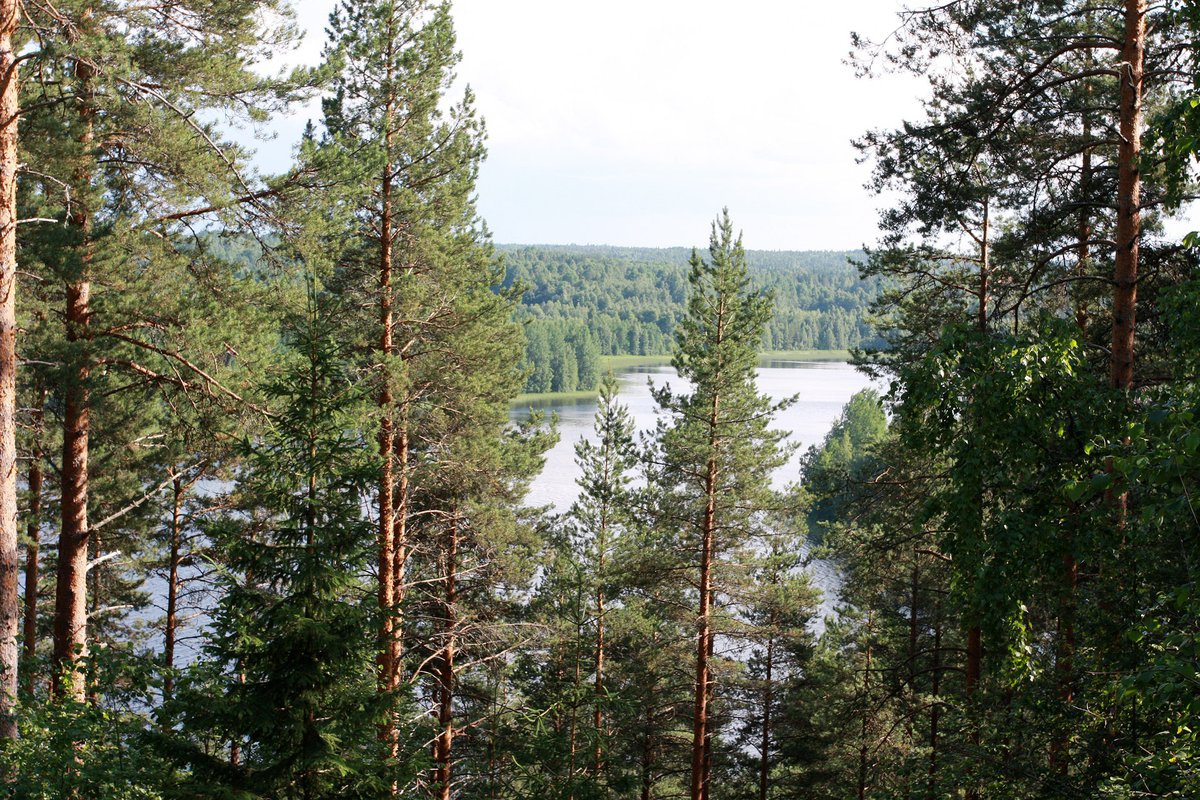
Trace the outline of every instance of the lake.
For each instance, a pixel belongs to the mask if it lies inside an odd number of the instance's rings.
[[[799,445],[789,462],[774,473],[773,484],[779,488],[799,478],[799,459],[809,447],[822,441],[852,395],[868,387],[883,388],[848,364],[835,361],[798,361],[769,359],[760,363],[757,375],[757,388],[776,401],[795,396],[797,401],[777,415],[774,427],[790,434],[789,442]],[[575,480],[580,473],[574,461],[574,445],[582,438],[597,441],[592,425],[598,402],[594,398],[579,400],[548,399],[513,409],[513,419],[527,417],[530,407],[558,415],[559,441],[547,455],[545,469],[532,483],[526,503],[531,506],[547,505],[560,512],[565,512],[580,492]],[[659,385],[680,381],[669,364],[626,368],[617,374],[620,383],[619,400],[627,406],[639,432],[650,431],[655,425],[657,408],[650,393],[650,382]],[[827,562],[814,560],[807,567],[812,583],[823,592],[823,600],[812,628],[819,634],[824,628],[824,618],[834,612],[840,581],[836,568]]]
[[[775,473],[774,484],[780,487],[799,477],[799,458],[809,446],[820,443],[852,395],[872,385],[872,381],[846,362],[766,360],[759,365],[757,387],[775,401],[796,395],[797,401],[777,416],[774,427],[789,432],[791,442],[800,445],[790,462]],[[580,491],[574,481],[579,473],[574,461],[574,444],[584,437],[596,441],[592,423],[598,403],[594,398],[578,400],[549,400],[534,402],[513,410],[514,418],[527,416],[530,407],[558,415],[560,440],[547,455],[545,468],[532,484],[526,504],[533,506],[548,505],[561,512],[567,510]],[[639,431],[650,431],[655,425],[657,408],[650,394],[649,381],[659,385],[679,381],[671,367],[666,364],[625,368],[617,374],[621,387],[619,398],[628,408]]]

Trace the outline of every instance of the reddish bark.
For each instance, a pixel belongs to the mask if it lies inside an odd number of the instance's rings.
[[[1145,51],[1147,0],[1125,0],[1125,28],[1120,70],[1119,132],[1116,239],[1114,274],[1113,316],[1110,381],[1113,388],[1127,390],[1133,384],[1137,290],[1141,217],[1140,213],[1141,191],[1139,166],[1143,117],[1143,72]]]
[[[28,474],[29,511],[27,517],[27,539],[25,577],[23,644],[24,657],[27,664],[31,664],[36,655],[37,639],[37,628],[38,590],[40,578],[40,540],[43,475],[42,461],[44,456],[42,445],[46,391],[42,390],[32,416],[34,442]],[[30,695],[34,689],[34,673],[28,669],[23,684],[24,691]]]
[[[75,663],[87,650],[87,596],[86,579],[89,548],[88,494],[90,416],[90,395],[87,383],[90,377],[90,364],[82,357],[75,366],[70,385],[65,387],[66,401],[64,406],[61,509],[62,525],[59,539],[54,634],[54,689],[56,696],[71,696],[82,701],[84,694],[83,677],[76,672]],[[85,341],[88,335],[90,283],[84,281],[68,287],[67,318],[69,342]]]
[[[697,648],[690,792],[691,800],[705,800],[711,756],[711,746],[708,715],[714,687],[711,686],[710,659],[713,649],[713,635],[711,621],[711,606],[713,597],[712,574],[716,527],[716,498],[718,483],[718,467],[716,457],[718,442],[717,430],[720,419],[720,394],[713,393],[708,422],[709,438],[708,442],[709,452],[705,476],[705,508],[701,533],[700,571],[698,588],[699,604],[697,620]],[[724,298],[722,298],[717,314],[717,336],[718,344],[724,337]]]
[[[18,624],[20,609],[18,586],[19,556],[18,552],[16,422],[16,361],[15,339],[17,328],[15,300],[17,267],[16,248],[18,141],[19,102],[17,60],[13,39],[20,18],[20,4],[14,0],[0,0],[0,76],[4,77],[0,90],[0,740],[17,738],[15,707],[18,683]]]
[[[703,800],[707,778],[705,770],[705,755],[708,736],[708,721],[710,689],[709,659],[711,635],[711,573],[715,526],[715,491],[717,476],[717,467],[715,459],[710,457],[706,477],[706,503],[702,533],[700,564],[699,605],[697,620],[697,648],[693,724],[692,761],[690,792],[691,800]],[[717,415],[718,402],[714,397],[713,418]]]
[[[438,715],[440,731],[435,743],[434,752],[435,769],[433,782],[436,788],[438,800],[450,800],[452,781],[452,748],[454,735],[453,718],[454,663],[456,643],[457,615],[457,573],[458,533],[457,515],[455,511],[447,535],[445,558],[446,563],[444,609],[443,623],[445,640],[438,666]]]
[[[53,656],[54,660],[53,691],[56,697],[70,697],[82,701],[85,695],[85,682],[76,665],[87,649],[87,568],[89,548],[88,506],[91,360],[90,350],[90,264],[92,260],[92,211],[86,201],[87,191],[78,191],[68,223],[79,234],[80,272],[66,288],[65,330],[73,361],[64,387],[63,440],[61,475],[61,528],[58,547]],[[96,108],[92,104],[90,84],[96,69],[81,61],[75,64],[75,76],[80,82],[78,116],[81,126],[79,142],[84,153],[92,149]],[[91,181],[91,170],[82,166],[71,176],[76,187],[86,187]]]
[[[379,691],[386,693],[395,691],[399,683],[400,637],[395,580],[395,530],[396,516],[393,475],[395,442],[390,360],[394,352],[392,271],[393,249],[393,166],[391,162],[392,131],[394,108],[389,99],[384,109],[384,146],[387,157],[381,174],[379,231],[380,241],[378,266],[380,335],[378,356],[381,372],[381,383],[377,401],[381,416],[378,444],[381,462],[378,492],[378,602],[380,614],[379,649]],[[380,731],[380,738],[389,744],[393,756],[397,755],[399,742],[395,721],[390,713]],[[386,61],[389,78],[392,71],[393,45],[389,21]]]
[[[163,688],[162,692],[164,700],[169,700],[173,694],[174,683],[173,672],[177,625],[177,618],[179,590],[179,570],[181,557],[183,484],[179,475],[175,475],[172,482],[173,492],[172,516],[168,560],[168,592],[164,633],[163,657],[164,667]]]
[[[393,659],[395,671],[394,682],[399,685],[401,672],[402,634],[399,628],[400,621],[396,614],[406,595],[405,572],[409,553],[408,528],[410,469],[409,465],[410,445],[409,423],[407,406],[402,404],[395,422],[395,458],[393,462],[393,476],[395,487],[393,494],[394,521],[393,528],[392,577],[394,592],[394,605],[397,611],[393,616],[397,627],[393,641]]]

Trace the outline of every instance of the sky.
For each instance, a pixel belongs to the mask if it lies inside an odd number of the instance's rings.
[[[864,187],[870,168],[857,162],[851,140],[870,128],[892,128],[916,114],[920,82],[899,75],[860,80],[846,63],[852,29],[878,39],[894,29],[901,0],[851,0],[821,4],[788,0],[605,0],[457,0],[452,7],[462,57],[458,78],[473,89],[488,131],[488,157],[479,174],[478,206],[498,243],[706,246],[712,219],[726,206],[750,249],[852,249],[875,241],[877,199]],[[333,0],[298,0],[298,22],[309,33],[290,61],[316,62]],[[305,121],[318,115],[311,104],[278,125],[278,141],[259,147],[262,168],[281,171]]]

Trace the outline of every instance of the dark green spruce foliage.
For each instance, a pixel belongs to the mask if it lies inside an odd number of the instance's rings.
[[[212,636],[203,661],[185,678],[175,712],[188,746],[176,745],[173,753],[193,769],[187,796],[287,798],[378,797],[394,775],[385,773],[375,727],[381,719],[372,666],[374,653],[372,597],[365,573],[374,533],[363,505],[376,470],[375,457],[356,431],[365,399],[361,384],[352,379],[343,348],[330,336],[336,309],[325,305],[326,298],[314,295],[308,316],[290,323],[283,368],[264,390],[276,410],[260,437],[246,443],[245,463],[231,499],[236,509],[210,525],[209,534],[225,556],[220,602],[213,613]]]
[[[778,520],[765,552],[758,555],[752,576],[753,586],[747,593],[741,617],[746,626],[744,633],[750,649],[740,678],[733,688],[731,702],[737,722],[729,726],[735,743],[722,780],[730,797],[760,797],[763,791],[770,797],[802,792],[812,788],[808,773],[812,768],[804,738],[811,736],[808,703],[797,703],[797,687],[806,683],[817,637],[812,628],[822,595],[811,583],[805,565],[804,530],[789,530],[787,520]]]

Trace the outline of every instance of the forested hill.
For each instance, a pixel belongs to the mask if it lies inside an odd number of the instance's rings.
[[[690,247],[654,248],[561,245],[497,245],[506,266],[505,284],[524,286],[523,311],[527,316],[528,360],[532,370],[527,388],[531,392],[589,389],[595,387],[599,355],[626,354],[639,355],[669,353],[674,328],[684,309]],[[873,335],[865,320],[867,307],[877,291],[877,282],[860,280],[855,264],[864,254],[852,251],[751,251],[746,254],[755,286],[775,293],[775,312],[761,347],[766,350],[845,349],[865,343]]]

